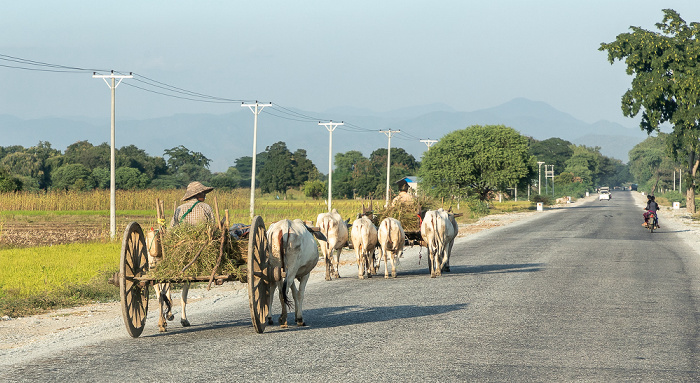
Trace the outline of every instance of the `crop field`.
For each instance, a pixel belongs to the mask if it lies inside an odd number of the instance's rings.
[[[109,191],[33,193],[4,194],[0,200],[0,264],[3,268],[0,278],[0,315],[20,316],[60,307],[85,303],[96,300],[118,300],[118,290],[105,282],[118,268],[122,234],[127,224],[133,221],[139,222],[144,228],[155,225],[156,198],[162,199],[166,207],[166,217],[172,215],[173,210],[180,202],[184,190],[144,190],[140,191],[119,191],[116,195],[117,223],[117,239],[112,242],[109,237]],[[300,218],[307,221],[315,221],[318,214],[327,211],[326,201],[308,199],[298,193],[290,192],[286,200],[268,196],[256,196],[255,213],[262,216],[267,225],[283,218]],[[228,191],[215,190],[207,195],[206,202],[214,207],[216,200],[221,218],[228,209],[231,223],[249,223],[249,189]],[[344,218],[354,218],[362,209],[362,205],[372,205],[376,209],[383,207],[383,201],[353,200],[334,200],[333,205]],[[490,206],[491,213],[525,210],[533,208],[529,202],[503,202]],[[475,220],[465,203],[453,211],[465,214],[457,220],[463,223]]]

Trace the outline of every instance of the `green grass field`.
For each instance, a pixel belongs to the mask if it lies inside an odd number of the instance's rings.
[[[0,275],[0,316],[8,315],[13,317],[27,315],[53,308],[63,307],[98,300],[111,300],[118,299],[119,293],[116,287],[106,284],[107,277],[118,270],[121,242],[104,243],[72,244],[41,247],[6,249],[0,250],[0,264],[2,268]]]

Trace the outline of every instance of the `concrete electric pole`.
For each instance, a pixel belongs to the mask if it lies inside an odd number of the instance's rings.
[[[390,185],[390,167],[391,151],[390,153],[391,147],[391,138],[394,133],[399,133],[401,130],[380,130],[380,132],[385,134],[388,138],[388,150],[387,167],[386,190],[386,198],[385,207],[389,207]]]
[[[255,188],[256,168],[257,137],[257,126],[258,116],[264,107],[273,105],[271,103],[261,104],[257,101],[253,104],[248,104],[242,103],[241,107],[248,107],[254,114],[254,124],[253,147],[251,179],[250,209],[250,218],[252,219],[254,215]]]
[[[319,122],[318,124],[326,127],[329,132],[329,163],[328,186],[328,196],[327,203],[329,212],[331,211],[332,185],[332,168],[333,164],[332,151],[332,134],[336,127],[344,124],[343,122],[339,123],[334,123],[331,121],[327,123],[323,123]]]
[[[133,78],[133,75],[115,75],[113,70],[110,75],[98,75],[94,71],[92,78],[102,78],[111,90],[111,148],[110,171],[110,236],[113,241],[116,237],[116,206],[115,189],[116,179],[115,175],[116,171],[115,160],[115,100],[116,88],[124,78]],[[119,79],[119,81],[115,83],[115,79]],[[108,77],[112,82],[107,81]]]
[[[426,144],[429,150],[433,144],[434,144],[438,142],[438,140],[425,139],[421,139],[420,142],[422,142]]]
[[[538,194],[541,195],[541,165],[545,163],[545,162],[538,161],[537,163],[538,165]]]

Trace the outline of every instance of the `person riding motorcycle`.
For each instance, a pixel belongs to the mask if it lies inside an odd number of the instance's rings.
[[[649,215],[653,212],[656,217],[656,224],[657,228],[660,228],[658,215],[659,205],[655,201],[655,197],[652,195],[647,195],[647,204],[645,208],[644,217],[644,222],[641,226],[647,226]]]

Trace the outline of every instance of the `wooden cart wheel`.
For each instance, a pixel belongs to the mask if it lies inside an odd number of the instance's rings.
[[[268,260],[266,230],[263,219],[259,216],[255,216],[252,221],[249,234],[248,253],[247,276],[250,311],[253,325],[257,333],[263,333],[266,326],[266,319],[269,312],[269,302],[270,288],[271,284],[268,277],[269,273],[269,264]]]
[[[122,245],[120,264],[119,282],[123,320],[126,326],[128,334],[135,338],[140,336],[145,325],[148,309],[149,285],[142,286],[134,277],[142,276],[148,272],[148,258],[145,237],[141,228],[137,222],[131,222],[125,230]]]

